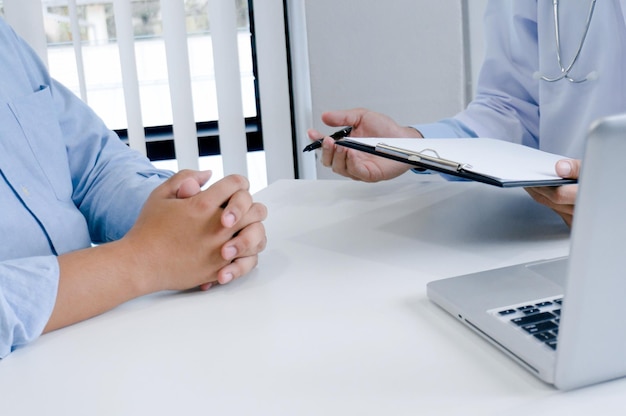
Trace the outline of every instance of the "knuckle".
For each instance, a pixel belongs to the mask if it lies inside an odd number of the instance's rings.
[[[240,233],[237,237],[238,241],[236,243],[241,253],[258,253],[264,250],[267,244],[267,238],[263,224],[259,223],[254,223],[249,226]]]
[[[216,209],[215,208],[215,201],[211,198],[205,197],[203,194],[203,197],[197,198],[194,199],[194,204],[196,204],[197,208],[203,212]]]
[[[258,265],[258,255],[254,255],[247,258],[249,261],[249,269],[247,270],[251,270],[254,268]]]
[[[251,247],[253,245],[252,238],[252,237],[247,231],[249,231],[245,229],[238,233],[236,237],[238,241],[237,240],[236,245],[241,253],[247,251],[247,248]]]
[[[252,209],[256,215],[262,219],[268,218],[267,217],[268,213],[268,209],[267,208],[264,204],[260,203],[254,203]]]
[[[238,259],[234,262],[233,273],[237,276],[241,276],[245,274],[250,271],[258,265],[258,255],[250,255],[252,256],[243,257]]]
[[[229,179],[234,182],[237,187],[244,189],[248,189],[249,187],[249,183],[248,179],[244,176],[237,174],[231,174],[233,175],[229,175]]]

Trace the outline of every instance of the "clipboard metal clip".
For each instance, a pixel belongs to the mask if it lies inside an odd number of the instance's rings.
[[[467,169],[472,169],[471,165],[464,163],[460,163],[440,157],[436,150],[427,148],[418,152],[387,145],[383,143],[376,144],[375,150],[378,152],[406,159],[409,161],[417,162],[421,162],[429,166],[438,167],[450,170],[451,169],[457,172]],[[426,154],[431,152],[433,155]]]

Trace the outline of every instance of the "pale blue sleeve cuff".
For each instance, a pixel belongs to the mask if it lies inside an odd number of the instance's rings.
[[[59,277],[59,268],[56,256],[41,256],[5,261],[0,263],[0,359],[6,356],[15,349],[31,342],[39,337],[43,331],[52,313],[56,300]]]
[[[445,119],[435,123],[413,125],[412,127],[418,130],[424,138],[473,138],[478,137],[476,133],[462,122],[453,118]]]

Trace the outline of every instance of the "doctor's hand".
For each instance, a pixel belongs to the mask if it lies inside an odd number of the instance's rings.
[[[336,146],[333,139],[322,134],[314,129],[310,129],[307,134],[313,142],[324,136],[321,154],[321,162],[324,166],[332,168],[333,172],[353,179],[368,182],[376,182],[391,179],[401,175],[411,168],[408,164],[398,162],[341,146]],[[388,116],[361,108],[347,110],[326,112],[322,114],[322,120],[326,125],[334,127],[352,126],[351,137],[393,137],[422,138],[421,134],[414,128],[399,125]]]
[[[526,190],[534,200],[551,208],[562,218],[570,228],[572,225],[576,198],[579,185],[573,184],[571,185],[564,185],[556,187],[542,187],[526,188]],[[556,165],[556,173],[563,178],[577,179],[579,175],[581,160],[559,160]]]

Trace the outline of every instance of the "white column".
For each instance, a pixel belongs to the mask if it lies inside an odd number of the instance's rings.
[[[117,36],[117,40],[119,51],[126,110],[129,143],[130,147],[146,155],[146,143],[141,110],[140,94],[137,70],[134,40],[134,33],[132,21],[132,13],[130,1],[125,0],[114,0],[114,11]]]
[[[90,45],[99,45],[108,43],[109,40],[108,33],[105,4],[101,3],[97,4],[86,5],[86,18],[88,26],[88,32],[89,34],[88,39]]]
[[[300,179],[317,179],[317,172],[315,154],[298,151],[310,142],[306,133],[306,129],[314,125],[313,119],[311,81],[307,29],[307,23],[305,5],[305,0],[288,0],[287,5],[292,73],[293,97],[294,103],[293,108],[296,130],[296,152]]]
[[[41,0],[3,0],[4,10],[6,20],[21,37],[24,38],[35,51],[43,62],[47,65],[47,42],[44,28],[43,11]]]
[[[247,150],[245,130],[245,120],[243,115],[242,92],[237,40],[236,11],[234,0],[208,0],[208,9],[214,60],[217,98],[218,102],[220,147],[225,175],[236,173],[247,176]]]
[[[197,139],[197,131],[194,118],[189,59],[185,21],[185,15],[184,2],[179,0],[161,0],[161,10],[163,26],[163,36],[165,42],[170,92],[173,116],[173,126],[176,156],[179,169],[199,169],[198,159],[199,153]]]
[[[82,52],[82,47],[80,27],[78,17],[76,0],[68,0],[68,6],[70,18],[70,25],[72,36],[72,41],[74,49],[79,83],[79,87],[81,99],[86,103],[88,103],[85,72],[84,67],[84,62]]]
[[[283,0],[254,0],[254,17],[257,54],[258,80],[263,133],[263,141],[266,158],[268,185],[279,179],[294,178],[294,153],[291,122],[291,109],[289,89],[289,79],[287,63],[287,45],[285,31]]]

